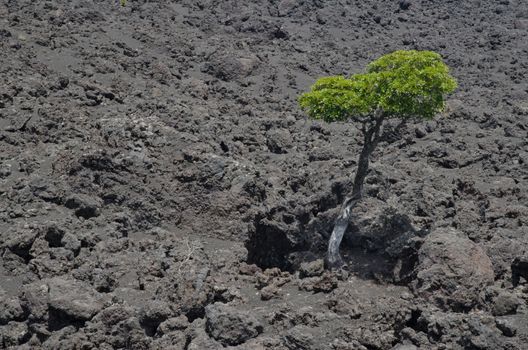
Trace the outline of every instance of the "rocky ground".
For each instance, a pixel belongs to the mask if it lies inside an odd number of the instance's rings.
[[[268,0],[228,1],[204,0],[158,1],[132,0],[122,9],[116,0],[3,0],[0,9],[0,348],[27,349],[337,349],[528,349],[528,40],[528,2],[521,0],[475,0],[463,2],[424,0]],[[441,53],[460,84],[445,113],[429,123],[388,124],[367,180],[367,197],[358,207],[342,248],[349,269],[337,273],[324,271],[321,258],[341,201],[349,191],[360,144],[359,132],[349,123],[324,124],[308,120],[297,106],[296,97],[322,75],[359,73],[368,62],[395,49],[429,49]]]

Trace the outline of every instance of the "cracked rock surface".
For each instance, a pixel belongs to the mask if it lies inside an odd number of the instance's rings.
[[[101,0],[0,1],[0,349],[228,349],[325,350],[456,349],[524,350],[528,339],[528,2],[520,0],[451,2],[426,0],[385,1],[379,0],[251,0],[247,1],[185,0],[127,0],[127,5]],[[441,116],[427,122],[388,123],[373,158],[365,186],[366,197],[355,209],[341,251],[349,270],[336,272],[323,271],[322,263],[329,235],[343,199],[350,192],[362,136],[352,123],[328,124],[307,119],[298,106],[296,98],[320,76],[358,73],[373,59],[400,48],[439,51],[460,84]]]

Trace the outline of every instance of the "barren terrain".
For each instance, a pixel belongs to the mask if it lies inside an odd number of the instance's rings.
[[[122,8],[117,0],[0,0],[0,349],[240,349],[311,350],[528,349],[528,2],[521,0],[440,1],[436,0],[246,0],[131,0]],[[397,49],[433,50],[441,53],[460,86],[448,100],[448,110],[432,122],[388,125],[373,159],[366,186],[367,197],[357,208],[341,249],[349,268],[339,272],[324,271],[322,264],[326,244],[341,202],[351,189],[361,138],[353,123],[327,124],[306,119],[296,100],[319,76],[358,73],[371,60]]]

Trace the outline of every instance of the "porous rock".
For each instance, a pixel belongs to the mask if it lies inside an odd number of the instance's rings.
[[[230,345],[232,346],[241,344],[248,340],[257,336],[263,331],[263,327],[259,321],[252,315],[248,312],[238,310],[231,306],[220,303],[209,305],[205,308],[206,328],[207,334],[224,345]]]
[[[480,246],[474,243],[463,234],[452,228],[439,228],[430,233],[426,238],[418,254],[418,264],[416,268],[417,275],[412,284],[415,294],[428,299],[433,299],[436,304],[443,308],[460,309],[468,309],[483,303],[482,290],[494,281],[494,274],[491,261]]]

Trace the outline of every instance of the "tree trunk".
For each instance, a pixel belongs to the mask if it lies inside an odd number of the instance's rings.
[[[380,136],[380,132],[384,117],[381,116],[376,118],[374,123],[370,125],[364,124],[361,130],[364,137],[364,142],[362,150],[359,157],[358,164],[353,186],[352,195],[346,198],[342,206],[341,212],[335,222],[333,230],[329,241],[327,255],[325,261],[326,268],[331,269],[340,269],[344,264],[339,252],[339,248],[344,234],[348,226],[353,208],[361,199],[363,195],[363,185],[369,169],[369,159],[376,146],[379,141]]]

